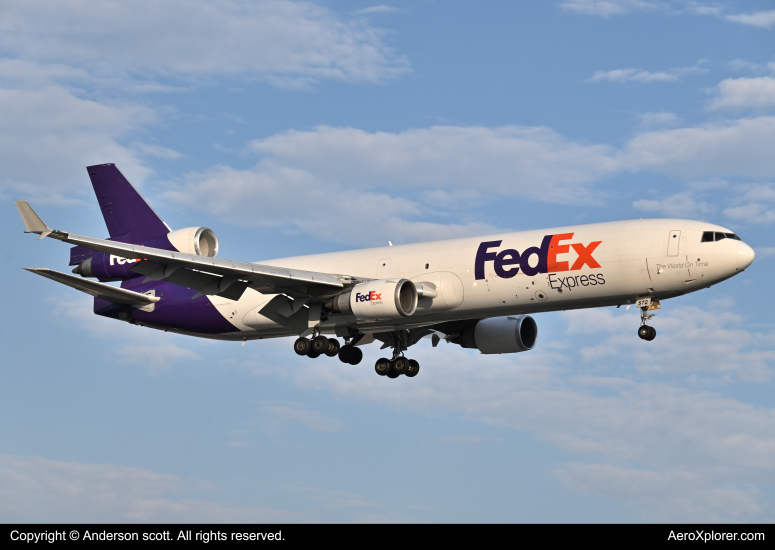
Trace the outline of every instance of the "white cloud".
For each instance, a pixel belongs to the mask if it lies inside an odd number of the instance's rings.
[[[707,72],[707,70],[695,65],[694,67],[679,67],[659,72],[651,72],[633,68],[619,69],[607,71],[596,71],[590,79],[590,82],[606,81],[623,83],[624,82],[641,82],[645,83],[654,82],[668,82],[677,81],[680,76],[696,74]]]
[[[747,25],[770,29],[775,22],[775,10],[763,11],[747,14],[731,15],[727,15],[726,19],[730,21]]]
[[[687,3],[686,9],[690,12],[699,15],[721,15],[723,11],[723,8],[716,6],[706,6],[698,4],[695,2],[691,1]]]
[[[236,170],[225,165],[189,175],[176,189],[165,194],[168,199],[197,209],[206,204],[209,211],[246,226],[280,227],[329,239],[364,244],[440,239],[495,232],[496,228],[487,224],[467,222],[464,215],[451,223],[437,208],[464,210],[471,204],[498,197],[522,197],[551,202],[595,202],[589,191],[590,184],[611,169],[613,151],[607,146],[590,146],[569,142],[547,128],[504,127],[494,129],[478,127],[434,127],[395,133],[369,133],[358,129],[321,127],[307,132],[293,131],[250,142],[250,149],[266,157],[251,170]],[[384,215],[376,225],[373,216],[375,206]],[[428,221],[429,215],[436,215],[440,220]],[[396,198],[403,194],[410,198]]]
[[[765,258],[775,256],[775,247],[757,247],[754,249],[756,254],[756,258],[760,260]]]
[[[763,511],[760,494],[747,486],[730,482],[720,484],[713,475],[698,474],[692,471],[655,471],[622,468],[604,464],[586,464],[572,463],[554,470],[555,476],[569,489],[585,493],[591,492],[599,495],[624,501],[642,511],[645,520],[655,522],[722,522],[737,521],[744,522],[760,515]]]
[[[751,62],[738,58],[728,63],[729,68],[734,71],[749,71],[758,74],[762,74],[766,72],[775,72],[775,62],[770,62],[765,65]]]
[[[752,333],[741,328],[741,318],[734,313],[721,311],[705,312],[697,308],[683,307],[671,311],[667,314],[658,313],[657,320],[653,323],[658,330],[659,346],[639,347],[637,353],[632,354],[632,364],[645,373],[701,373],[708,380],[712,377],[725,381],[769,381],[772,377],[771,363],[775,362],[775,350],[770,348],[772,335]],[[568,312],[563,315],[569,319],[570,330],[580,323],[589,323],[589,332],[609,331],[611,335],[593,345],[580,347],[579,352],[586,362],[619,356],[632,349],[631,343],[634,332],[631,321],[627,315],[614,315],[611,310],[600,309],[593,312]],[[585,329],[574,328],[580,333]]]
[[[616,498],[637,507],[648,520],[658,520],[671,512],[678,521],[760,521],[771,516],[772,504],[759,488],[768,484],[775,465],[775,409],[755,406],[724,395],[717,390],[731,384],[744,388],[770,379],[775,361],[775,333],[749,331],[734,310],[713,304],[711,310],[676,306],[668,300],[652,323],[660,331],[654,343],[637,340],[638,312],[631,310],[599,309],[564,313],[558,319],[567,322],[567,333],[551,322],[538,349],[518,355],[484,356],[442,342],[435,350],[425,340],[406,353],[423,365],[418,378],[390,380],[375,376],[371,369],[328,369],[301,357],[290,373],[296,385],[309,391],[328,392],[337,397],[393,407],[400,414],[457,414],[466,419],[528,431],[574,456],[572,464],[556,464],[557,476],[571,489]],[[261,360],[275,351],[286,356],[289,340],[263,344]],[[476,443],[470,437],[441,437],[444,443]],[[549,339],[564,344],[564,354],[549,351]],[[371,345],[365,349],[368,362],[383,354]],[[593,357],[586,353],[599,347],[609,351]],[[674,483],[679,486],[685,497],[678,503]],[[574,463],[592,462],[591,471]],[[674,503],[665,511],[665,501]],[[607,483],[604,472],[612,473]]]
[[[378,13],[394,13],[398,11],[397,8],[385,5],[377,5],[365,8],[356,11],[357,14],[366,15]]]
[[[206,171],[190,173],[165,194],[168,200],[197,209],[203,208],[245,227],[276,227],[325,239],[369,245],[387,240],[405,242],[488,233],[496,228],[464,220],[471,208],[502,198],[517,198],[550,203],[595,204],[606,198],[595,186],[607,177],[625,172],[652,172],[686,179],[728,177],[763,178],[775,177],[775,160],[768,145],[775,141],[775,116],[715,122],[698,127],[664,128],[639,132],[619,150],[609,146],[573,142],[544,127],[502,127],[498,128],[439,126],[393,133],[323,126],[309,131],[290,131],[250,142],[249,149],[263,157],[252,169],[238,170],[228,166],[216,166]],[[686,191],[668,199],[638,201],[635,208],[672,214],[712,211],[712,207]],[[352,206],[378,205],[384,217],[375,225],[371,209]],[[700,192],[713,181],[689,190]],[[669,124],[673,119],[669,114],[660,120]]]
[[[131,132],[155,121],[155,113],[146,107],[124,103],[106,104],[79,98],[63,88],[53,87],[36,90],[0,89],[0,163],[3,167],[1,186],[13,191],[17,198],[37,198],[41,201],[53,202],[89,191],[90,185],[85,169],[87,165],[109,162],[117,163],[126,173],[131,173],[133,182],[140,185],[149,172],[131,151],[119,143],[119,139]]]
[[[278,433],[281,425],[286,424],[300,424],[310,430],[320,432],[332,432],[339,431],[342,426],[341,421],[326,414],[316,411],[311,410],[298,403],[281,404],[273,403],[264,403],[261,407],[261,415],[259,419],[259,423],[263,424],[267,430],[272,433]]]
[[[457,435],[453,436],[444,438],[440,438],[436,441],[439,443],[449,443],[465,445],[473,445],[478,444],[487,440],[487,438],[479,436],[465,435]]]
[[[775,117],[758,117],[706,124],[701,126],[653,131],[639,134],[629,141],[617,157],[620,169],[632,171],[648,171],[688,178],[723,177],[728,176],[758,178],[775,177],[775,155],[771,154],[771,143],[775,142]]]
[[[752,203],[728,208],[723,211],[726,216],[735,221],[750,224],[762,224],[767,225],[775,222],[775,211],[761,204]]]
[[[643,82],[666,81],[677,81],[677,75],[664,72],[649,72],[631,68],[606,71],[596,71],[589,81],[594,82],[605,80],[613,82],[623,82],[632,81]]]
[[[0,455],[0,513],[8,522],[73,522],[96,523],[133,522],[206,523],[229,522],[271,522],[286,521],[296,518],[293,514],[261,507],[246,508],[189,497],[190,492],[202,492],[202,484],[174,476],[137,468],[105,464],[86,464],[57,461],[36,457]]]
[[[184,345],[202,345],[196,339],[186,336],[170,334],[93,314],[93,298],[87,295],[61,285],[53,285],[59,293],[49,298],[47,302],[53,304],[53,312],[54,316],[67,322],[77,321],[80,327],[101,338],[113,338],[113,348],[110,363],[138,365],[146,369],[147,373],[152,376],[158,376],[180,361],[198,361],[200,357]],[[184,343],[183,346],[175,345],[174,341]]]
[[[158,158],[162,159],[175,160],[181,158],[182,154],[174,150],[153,144],[137,143],[134,147],[142,153]]]
[[[653,200],[644,199],[633,202],[633,208],[646,212],[652,212],[659,213],[668,217],[683,218],[694,218],[702,214],[713,211],[712,207],[704,201],[698,202],[693,198],[691,192],[688,191],[670,196],[663,199]]]
[[[709,104],[709,109],[719,109],[723,108],[732,109],[766,108],[775,106],[775,77],[759,77],[757,78],[748,78],[726,79],[719,83],[716,98]]]
[[[496,232],[496,227],[481,223],[436,223],[411,219],[421,216],[422,207],[410,199],[396,198],[365,186],[353,185],[346,180],[338,184],[324,180],[308,172],[264,162],[249,170],[237,170],[222,165],[206,172],[189,174],[185,182],[164,195],[167,200],[195,209],[206,207],[208,212],[220,216],[245,227],[271,227],[292,232],[300,232],[333,242],[346,242],[352,245],[367,245],[384,244],[389,240],[400,243],[451,238]],[[383,214],[376,224],[372,207],[353,207],[353,205],[371,206],[378,205]]]
[[[174,0],[162,3],[144,0],[130,2],[93,0],[67,0],[53,4],[27,2],[5,4],[0,21],[3,29],[0,46],[11,57],[43,63],[63,63],[84,69],[96,75],[135,75],[201,77],[228,75],[271,79],[279,83],[306,83],[326,79],[350,81],[379,81],[407,72],[409,63],[385,45],[383,32],[370,26],[362,19],[343,21],[330,10],[311,3],[276,0],[216,2],[212,1]]]
[[[590,183],[610,170],[610,148],[602,145],[584,145],[568,141],[549,128],[512,126],[495,128],[444,126],[434,126],[396,133],[380,132],[371,133],[351,128],[320,127],[308,132],[291,131],[251,142],[250,147],[257,153],[271,156],[273,161],[292,168],[311,172],[324,181],[348,182],[359,188],[364,185],[388,189],[442,188],[462,199],[469,197],[477,198],[483,193],[494,193],[500,196],[525,197],[552,202],[571,203],[594,201],[587,189]]]
[[[738,198],[733,201],[733,205],[725,209],[723,212],[729,218],[741,223],[748,224],[769,224],[775,222],[775,187],[767,184],[755,184],[738,186],[738,190],[746,191]]]
[[[650,129],[668,127],[676,125],[679,119],[676,114],[668,112],[651,112],[649,113],[644,113],[639,116],[640,120],[639,125],[640,128],[650,130]]]
[[[584,14],[606,16],[626,13],[632,11],[647,11],[659,8],[659,3],[640,0],[566,0],[561,6],[566,10]]]
[[[159,343],[155,345],[151,342],[159,339],[156,335],[152,336],[145,334],[146,338],[138,337],[134,343],[124,345],[116,350],[118,357],[118,362],[122,364],[136,364],[148,369],[149,374],[156,376],[170,368],[173,363],[181,361],[195,361],[201,358],[192,351],[170,343]]]

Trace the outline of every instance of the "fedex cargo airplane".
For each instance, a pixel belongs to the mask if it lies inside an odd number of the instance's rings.
[[[657,333],[648,323],[663,300],[707,288],[744,271],[754,260],[754,251],[729,229],[703,222],[675,219],[636,220],[600,223],[278,259],[252,263],[217,258],[218,241],[213,231],[203,226],[171,230],[113,163],[87,167],[110,237],[101,239],[49,228],[26,201],[16,202],[27,231],[75,245],[69,250],[74,276],[41,267],[27,270],[94,296],[94,313],[142,326],[201,337],[235,341],[295,336],[294,352],[314,358],[324,355],[355,365],[363,360],[362,346],[378,340],[393,353],[376,361],[375,369],[378,375],[415,377],[420,364],[403,353],[429,334],[434,348],[441,339],[488,354],[525,352],[535,347],[538,327],[531,314],[550,311],[625,305],[640,308],[639,338],[650,342]],[[120,287],[105,283],[120,282]]]

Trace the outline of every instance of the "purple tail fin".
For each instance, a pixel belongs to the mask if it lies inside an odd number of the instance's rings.
[[[86,167],[88,172],[104,218],[111,240],[132,243],[163,236],[170,232],[169,228],[154,211],[113,163]]]
[[[164,236],[170,232],[169,228],[118,169],[113,163],[86,167],[104,218],[111,240],[130,243],[137,243]],[[70,265],[75,265],[94,254],[93,250],[77,246],[71,249]]]

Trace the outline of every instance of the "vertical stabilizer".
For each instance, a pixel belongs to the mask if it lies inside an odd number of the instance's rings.
[[[170,232],[169,228],[113,163],[86,167],[100,206],[111,239],[120,242],[135,243],[145,240],[163,236]]]

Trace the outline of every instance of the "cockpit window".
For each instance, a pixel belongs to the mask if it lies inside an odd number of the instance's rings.
[[[719,241],[725,239],[731,239],[741,241],[740,237],[733,233],[712,232],[708,231],[709,232],[703,232],[701,242],[710,242]]]

